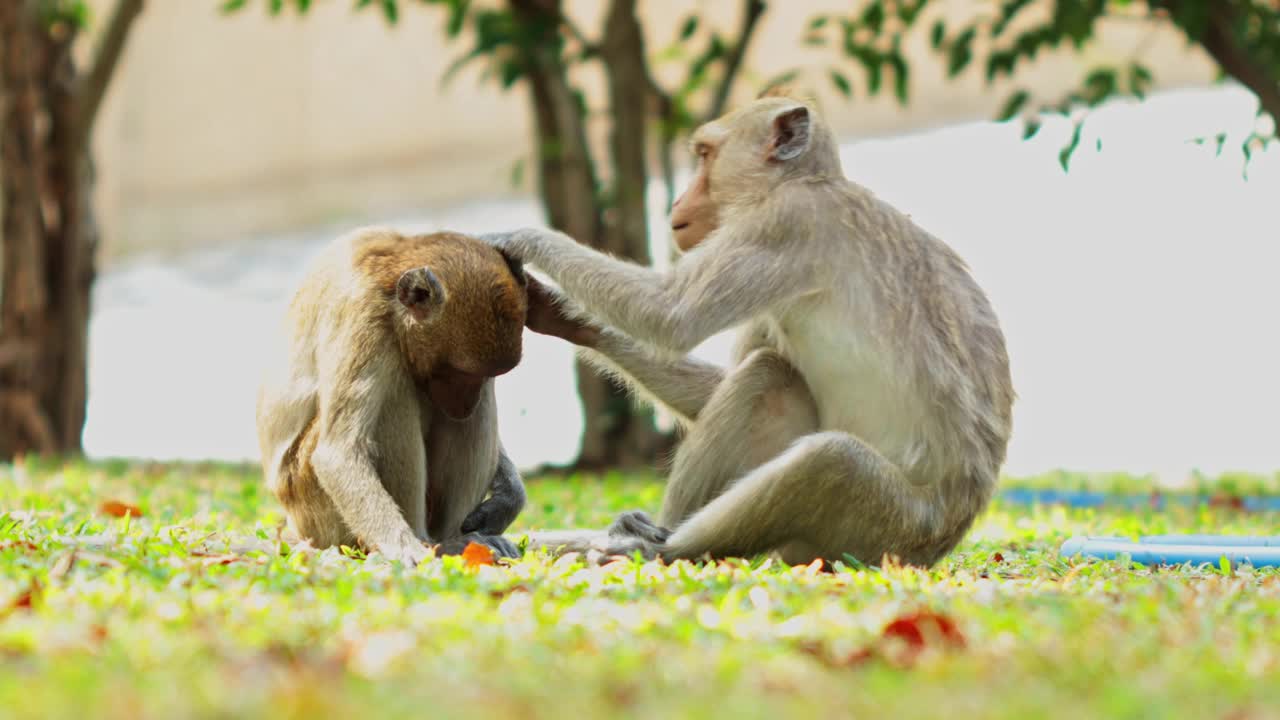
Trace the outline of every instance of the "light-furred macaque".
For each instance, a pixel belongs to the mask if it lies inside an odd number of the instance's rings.
[[[444,553],[457,552],[474,540],[507,557],[519,555],[515,545],[501,535],[526,503],[523,481],[499,442],[492,378],[513,369],[520,360],[527,305],[526,277],[520,264],[473,237],[452,233],[406,236],[389,229],[369,228],[343,236],[327,247],[309,270],[287,313],[287,328],[259,394],[257,420],[265,481],[286,508],[292,531],[315,546],[352,545],[413,565],[429,555],[427,544],[440,541]]]
[[[776,552],[788,563],[847,559],[876,564],[888,555],[908,564],[932,565],[957,545],[993,494],[1010,435],[1013,392],[1003,335],[987,299],[958,255],[907,217],[843,175],[835,138],[808,103],[783,96],[767,96],[698,129],[693,138],[697,175],[670,215],[675,242],[685,253],[667,274],[608,257],[555,232],[530,228],[483,238],[546,273],[568,298],[532,283],[529,327],[583,345],[587,356],[674,412],[688,429],[675,458],[658,523],[638,511],[622,515],[608,531],[552,531],[531,534],[531,546],[692,559]],[[724,370],[685,356],[703,340],[728,328],[739,328],[732,366]]]

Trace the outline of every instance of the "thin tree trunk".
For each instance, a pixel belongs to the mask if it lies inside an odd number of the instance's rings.
[[[641,243],[639,255],[634,248],[613,245],[616,235],[606,231],[600,193],[587,137],[583,107],[568,80],[568,70],[562,59],[560,29],[562,8],[560,0],[509,0],[525,34],[521,60],[527,75],[538,143],[538,183],[550,224],[584,244],[647,263],[647,248]],[[652,461],[652,413],[636,408],[621,385],[596,373],[590,366],[580,362],[576,364],[577,386],[584,413],[582,445],[576,465],[581,468],[598,468]]]
[[[647,151],[647,100],[648,76],[642,30],[636,15],[636,0],[613,0],[606,21],[600,51],[606,72],[612,125],[609,140],[613,171],[612,184],[613,207],[606,216],[606,249],[615,254],[648,265],[650,260],[646,197],[648,182]],[[636,406],[625,417],[625,424],[615,430],[621,439],[618,459],[621,464],[641,464],[652,460],[663,440],[655,425],[653,410]]]

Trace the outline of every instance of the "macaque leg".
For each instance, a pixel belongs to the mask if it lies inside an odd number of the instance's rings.
[[[795,439],[818,430],[816,406],[802,377],[782,356],[771,350],[759,349],[752,352],[726,375],[698,416],[678,449],[668,483],[658,525],[672,529],[724,492],[734,481],[783,452]]]
[[[676,525],[724,492],[729,485],[755,467],[784,451],[795,439],[818,429],[816,406],[801,376],[776,352],[758,348],[727,373],[696,416],[675,457],[659,521],[656,525],[645,512],[633,511],[622,514],[608,530],[561,530],[530,533],[530,547],[545,547],[565,551],[597,550],[611,554],[628,554],[636,549],[651,555],[653,546],[660,546]]]
[[[866,563],[878,563],[887,552],[906,562],[928,563],[936,559],[936,545],[948,542],[940,533],[941,515],[934,492],[911,484],[893,464],[854,435],[840,432],[822,432],[804,436],[775,458],[755,469],[676,528],[658,552],[665,558],[749,556],[778,549],[787,562],[807,562],[820,557],[834,562],[847,554]],[[917,540],[913,546],[902,546],[903,537]]]

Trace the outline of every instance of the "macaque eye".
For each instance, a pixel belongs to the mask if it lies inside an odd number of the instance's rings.
[[[694,148],[694,153],[697,158],[704,161],[710,153],[710,146],[704,143],[697,143]]]

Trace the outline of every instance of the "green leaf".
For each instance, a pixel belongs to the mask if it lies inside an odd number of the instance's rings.
[[[976,28],[970,27],[964,30],[952,43],[948,51],[948,77],[956,77],[968,65],[972,58],[971,44],[976,34]]]
[[[1026,119],[1023,132],[1022,139],[1024,141],[1028,140],[1038,133],[1042,125],[1041,120],[1037,117]]]
[[[833,84],[840,93],[847,99],[852,98],[852,87],[850,81],[838,70],[832,69],[830,72],[830,78]]]
[[[1084,82],[1084,90],[1083,99],[1091,106],[1096,106],[1116,93],[1117,87],[1117,74],[1114,68],[1098,68],[1089,73]]]
[[[226,0],[220,8],[220,12],[229,14],[240,10],[247,6],[248,0]]]
[[[822,29],[829,21],[829,16],[823,15],[812,18],[808,25],[808,31],[814,31]]]
[[[864,10],[860,18],[859,23],[869,29],[877,35],[881,32],[886,15],[884,6],[882,0],[875,0]]]
[[[909,69],[903,56],[899,52],[895,52],[888,56],[887,61],[894,71],[894,88],[895,94],[900,104],[907,105],[909,86]]]
[[[1027,103],[1030,97],[1030,93],[1025,90],[1018,90],[1008,98],[997,116],[998,121],[1007,121],[1019,113]]]
[[[384,15],[388,23],[392,25],[396,24],[398,20],[399,14],[398,0],[382,0],[380,4]]]
[[[450,13],[446,28],[446,33],[449,38],[455,38],[461,33],[467,16],[467,11],[469,8],[469,0],[453,0],[449,3],[450,9]]]
[[[1060,152],[1058,158],[1060,164],[1065,172],[1069,171],[1069,165],[1071,158],[1078,146],[1081,138],[1082,126],[1082,122],[1074,124],[1072,135],[1068,143]]]
[[[700,22],[699,17],[695,15],[691,15],[684,21],[679,34],[679,39],[681,42],[686,41],[696,33]]]
[[[1138,63],[1132,63],[1129,69],[1129,88],[1131,93],[1140,99],[1145,97],[1147,91],[1153,83],[1153,76],[1149,69]]]
[[[938,50],[942,45],[945,38],[946,31],[946,27],[944,22],[940,20],[934,23],[931,30],[930,40],[931,46],[934,50]]]
[[[271,15],[274,16],[278,15],[284,8],[284,0],[270,0],[268,8]]]

